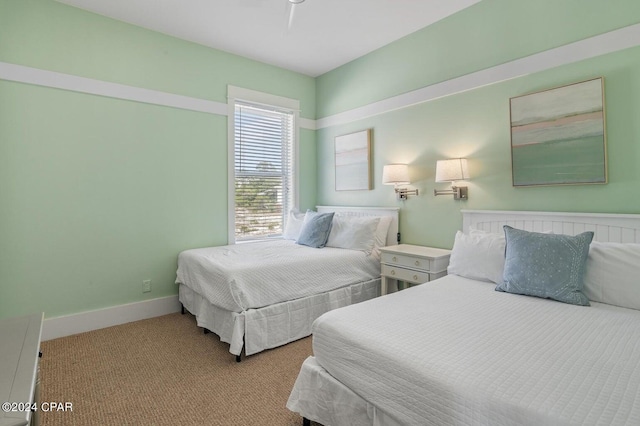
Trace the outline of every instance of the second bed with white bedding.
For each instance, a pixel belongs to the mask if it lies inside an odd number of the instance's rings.
[[[379,247],[395,243],[398,230],[398,208],[352,207],[318,206],[318,213],[333,213],[341,218],[336,223],[349,225],[336,227],[335,238],[329,241],[333,247],[313,248],[279,239],[260,242],[187,250],[179,255],[176,281],[179,285],[179,299],[184,309],[195,315],[198,326],[217,334],[221,340],[230,344],[230,351],[239,361],[243,346],[247,356],[310,335],[312,322],[324,312],[379,296],[380,276]]]
[[[556,424],[640,424],[640,311],[593,303],[591,307],[576,306],[538,298],[495,292],[495,285],[451,275],[441,279],[375,300],[326,313],[314,323],[314,358],[331,376],[398,424],[430,425],[449,424],[535,425]]]
[[[254,309],[329,291],[353,284],[378,278],[380,273],[379,260],[370,254],[359,251],[327,247],[320,249],[303,246],[287,240],[272,240],[268,241],[188,250],[181,253],[178,264],[177,281],[185,285],[208,300],[213,304],[232,312],[241,312],[248,309]]]

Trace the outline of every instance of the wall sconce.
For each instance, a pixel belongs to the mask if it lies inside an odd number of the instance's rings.
[[[434,196],[453,194],[454,199],[468,199],[468,187],[455,186],[455,181],[461,180],[465,180],[469,178],[467,160],[463,158],[459,158],[455,159],[438,160],[436,166],[436,171],[435,182],[451,182],[452,184],[451,190],[445,190],[439,191],[434,189]]]
[[[386,185],[393,185],[398,198],[405,201],[409,195],[418,195],[418,189],[410,190],[406,188],[400,188],[399,185],[410,185],[408,164],[390,164],[384,166],[383,170],[382,183]]]

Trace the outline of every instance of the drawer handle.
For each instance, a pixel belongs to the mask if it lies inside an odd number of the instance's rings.
[[[416,282],[418,279],[417,275],[414,275],[413,278]]]
[[[415,266],[419,266],[420,265],[420,261],[416,260],[415,262]]]
[[[393,275],[395,275],[396,271],[395,273],[395,270],[391,270],[390,274]]]
[[[397,257],[395,255],[392,259],[392,261],[396,262],[397,261]]]

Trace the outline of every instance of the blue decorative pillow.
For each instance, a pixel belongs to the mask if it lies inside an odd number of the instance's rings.
[[[304,245],[315,248],[320,248],[324,247],[328,239],[334,214],[333,212],[329,213],[319,213],[311,211],[307,211],[297,240],[296,241],[297,244]]]
[[[586,306],[590,305],[588,298],[583,293],[583,281],[589,249],[593,236],[593,232],[585,232],[576,236],[536,233],[517,229],[504,225],[504,229],[506,240],[506,255],[503,282],[497,285],[496,290],[504,292],[547,298],[567,303]]]

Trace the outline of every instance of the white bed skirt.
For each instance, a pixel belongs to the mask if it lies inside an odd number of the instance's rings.
[[[196,292],[183,285],[179,285],[179,300],[186,309],[196,316],[197,325],[216,333],[222,341],[230,344],[229,352],[235,355],[241,355],[244,342],[246,356],[291,342],[310,335],[312,322],[325,312],[377,297],[380,293],[380,278],[315,295],[242,312],[233,312],[213,305]]]
[[[289,398],[286,406],[290,410],[299,414],[308,419],[325,425],[340,426],[402,426],[400,423],[363,399],[330,375],[325,369],[320,366],[312,355],[304,361]]]

